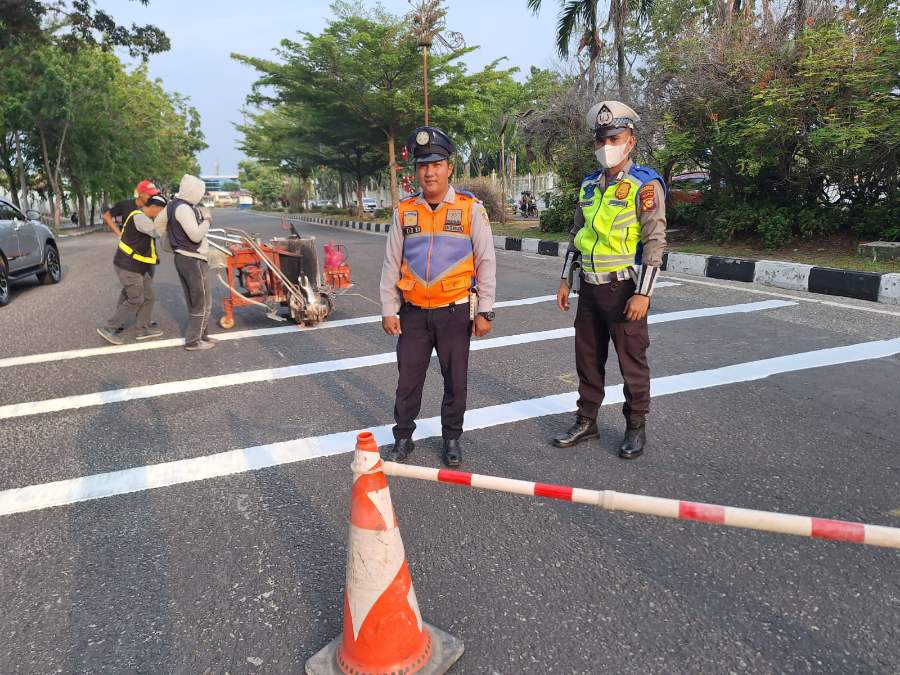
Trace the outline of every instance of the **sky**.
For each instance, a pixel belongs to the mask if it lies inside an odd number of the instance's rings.
[[[151,57],[149,67],[150,77],[161,78],[166,89],[188,95],[200,114],[208,149],[199,154],[203,174],[237,174],[237,165],[243,156],[237,146],[241,137],[232,126],[241,121],[241,110],[257,72],[230,59],[231,52],[269,58],[281,39],[297,37],[298,31],[320,33],[331,14],[328,0],[151,0],[147,7],[131,0],[98,0],[97,6],[109,12],[122,24],[155,24],[166,32],[173,45],[169,52]],[[527,10],[526,0],[446,0],[448,29],[462,32],[468,45],[480,47],[464,59],[472,72],[498,58],[507,57],[506,67],[519,67],[526,75],[532,65],[545,68],[555,64],[554,31],[558,2],[547,0],[541,14],[536,17]],[[406,0],[381,0],[382,7],[395,14],[404,14],[411,8]]]

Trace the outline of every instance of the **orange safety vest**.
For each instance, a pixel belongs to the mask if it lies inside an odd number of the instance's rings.
[[[471,193],[456,191],[454,203],[442,202],[434,213],[427,203],[417,203],[418,196],[413,196],[400,202],[398,206],[399,225],[403,233],[403,254],[400,279],[397,284],[406,302],[419,307],[429,309],[446,306],[466,298],[474,283],[475,266],[471,233],[471,211],[476,199]]]

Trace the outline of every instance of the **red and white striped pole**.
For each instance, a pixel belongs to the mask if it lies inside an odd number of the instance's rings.
[[[756,510],[617,492],[609,490],[600,491],[411,465],[385,462],[383,470],[386,475],[446,483],[529,496],[542,497],[596,506],[611,511],[622,511],[750,529],[900,549],[900,529],[889,527]]]

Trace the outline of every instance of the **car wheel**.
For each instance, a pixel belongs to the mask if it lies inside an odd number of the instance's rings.
[[[38,279],[40,283],[46,285],[59,283],[61,279],[61,266],[59,254],[55,247],[48,244],[46,248],[44,264],[43,270],[37,274]]]
[[[4,261],[0,258],[0,307],[9,304],[9,280],[6,265]]]

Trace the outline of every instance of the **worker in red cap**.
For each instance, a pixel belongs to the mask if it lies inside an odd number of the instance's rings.
[[[122,232],[117,222],[123,222],[132,212],[142,210],[151,196],[160,194],[160,190],[149,180],[142,180],[136,187],[134,193],[134,198],[122,200],[114,204],[102,213],[102,219],[107,226],[117,237],[121,238]]]

